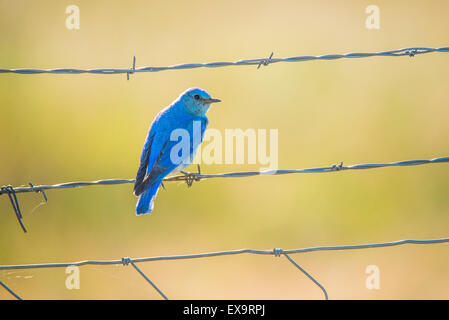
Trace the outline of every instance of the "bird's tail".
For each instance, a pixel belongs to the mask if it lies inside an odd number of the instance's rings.
[[[136,214],[138,215],[149,214],[153,211],[154,205],[154,201],[156,197],[157,193],[162,181],[160,181],[153,184],[144,192],[139,196],[136,207]]]

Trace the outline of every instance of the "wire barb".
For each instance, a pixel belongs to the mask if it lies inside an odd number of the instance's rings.
[[[33,184],[30,181],[29,184],[32,189],[33,192],[33,189],[36,193],[42,193],[43,197],[45,202],[48,203],[48,199],[44,190],[42,189],[38,189],[34,190],[35,189]]]
[[[201,179],[201,171],[199,163],[197,166],[198,170],[198,173],[189,173],[191,172],[180,171],[184,176],[184,178],[189,189],[191,187],[194,181],[200,181]],[[165,190],[165,187],[164,188]]]
[[[409,56],[410,57],[414,57],[417,52],[417,50],[413,49],[409,50],[406,51],[406,52]]]
[[[136,57],[135,55],[133,58],[133,62],[131,71],[127,72],[127,80],[131,79],[130,78],[130,74],[134,74],[135,73]]]
[[[274,52],[272,52],[268,59],[261,61],[258,66],[257,69],[259,69],[261,65],[268,66],[270,64],[271,60],[271,59],[273,56]]]
[[[344,168],[343,166],[343,162],[339,162],[341,163],[337,165],[333,164],[335,165],[332,165],[332,170],[337,171],[339,171],[343,169]]]

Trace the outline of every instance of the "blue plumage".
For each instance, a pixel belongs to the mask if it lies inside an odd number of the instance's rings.
[[[206,115],[211,103],[220,102],[218,99],[213,99],[205,90],[198,88],[191,88],[182,93],[172,104],[161,111],[155,118],[152,123],[143,148],[139,166],[134,187],[134,194],[139,196],[136,208],[136,215],[151,213],[154,207],[154,200],[161,184],[163,180],[168,174],[179,172],[188,166],[192,161],[195,155],[197,148],[202,141],[208,124],[208,120]],[[187,143],[188,143],[188,148],[180,148]]]

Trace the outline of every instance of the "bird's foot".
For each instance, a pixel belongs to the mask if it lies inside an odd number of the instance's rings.
[[[194,181],[199,181],[201,180],[200,175],[201,177],[200,165],[198,165],[198,173],[193,173],[182,171],[180,171],[181,173],[185,175],[185,180],[187,184],[188,187],[191,187]]]

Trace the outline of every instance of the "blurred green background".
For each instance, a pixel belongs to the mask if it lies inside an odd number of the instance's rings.
[[[202,87],[224,102],[209,110],[210,127],[223,131],[227,128],[277,128],[279,132],[279,168],[304,168],[330,165],[342,161],[348,164],[434,158],[449,155],[449,54],[432,53],[415,57],[354,59],[276,64],[258,70],[255,66],[184,70],[134,74],[128,82],[125,75],[0,75],[0,185],[51,184],[70,181],[115,178],[134,178],[147,130],[155,114],[190,86]],[[18,195],[29,234],[21,232],[6,195],[0,197],[0,265],[184,254],[244,248],[265,249],[372,243],[410,238],[427,239],[449,236],[449,165],[434,165],[325,174],[273,176],[201,181],[188,190],[184,183],[166,183],[167,192],[160,190],[153,215],[138,217],[134,215],[135,199],[130,185],[47,191],[49,204],[37,207],[43,198],[34,192]],[[412,46],[448,46],[448,1],[243,1],[0,1],[0,68],[76,68],[129,67],[135,54],[138,66],[164,66],[182,63],[225,61],[266,57],[274,50],[274,57],[388,50]],[[334,252],[318,252],[291,256],[325,286],[331,299],[449,298],[449,244]],[[139,266],[172,299],[321,299],[322,292],[283,257],[242,255],[205,259],[146,263]],[[156,299],[160,297],[131,267],[115,266],[81,267],[81,290],[66,290],[64,269],[0,271],[0,278],[25,299]],[[201,166],[204,173],[257,170],[261,165],[222,165]],[[380,268],[380,290],[365,289],[365,267],[374,264]],[[67,30],[65,8],[72,3],[80,6],[80,30]],[[367,30],[365,8],[372,3],[380,6],[380,30]],[[0,299],[12,298],[5,290],[0,290]]]

